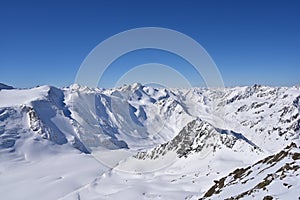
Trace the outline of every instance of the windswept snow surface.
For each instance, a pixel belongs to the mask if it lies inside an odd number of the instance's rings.
[[[28,89],[0,89],[0,189],[1,199],[116,199],[122,198],[131,199],[180,199],[202,197],[213,184],[213,180],[218,180],[237,168],[246,167],[265,157],[276,153],[291,143],[299,141],[300,119],[300,87],[279,88],[256,85],[249,87],[241,87],[221,89],[192,88],[188,89],[173,89],[145,87],[139,83],[112,89],[91,88],[75,85],[61,89],[50,86],[44,86]],[[269,187],[272,191],[277,187]]]

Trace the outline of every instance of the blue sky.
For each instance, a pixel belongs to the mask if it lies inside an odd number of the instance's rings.
[[[236,0],[222,1],[175,1],[102,1],[98,0],[78,1],[22,1],[0,1],[0,82],[19,87],[30,87],[46,84],[57,86],[66,86],[73,83],[81,63],[91,50],[102,41],[115,34],[129,29],[141,27],[164,27],[179,31],[193,38],[203,46],[214,60],[221,73],[226,86],[262,84],[266,85],[287,86],[300,84],[300,1],[273,1],[269,0],[259,1],[240,1]],[[112,64],[107,73],[103,85],[110,87],[124,72],[137,64],[152,62],[162,63],[173,67],[192,80],[192,84],[196,86],[203,84],[202,80],[198,80],[191,68],[175,56],[163,52],[147,50],[149,51],[134,52],[124,56]]]

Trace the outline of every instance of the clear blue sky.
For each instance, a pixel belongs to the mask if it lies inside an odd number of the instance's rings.
[[[184,33],[198,41],[209,53],[217,65],[227,86],[260,84],[269,85],[300,85],[300,1],[276,1],[270,0],[258,1],[232,1],[203,1],[199,0],[183,1],[170,0],[158,1],[105,1],[98,0],[78,1],[74,0],[52,1],[25,1],[5,0],[0,2],[0,82],[19,87],[30,87],[45,84],[60,86],[66,86],[73,83],[79,66],[90,51],[102,41],[115,34],[132,28],[152,26],[170,28]],[[150,62],[160,62],[164,64],[181,63],[175,58],[163,52],[153,51],[131,53],[113,64],[126,65],[128,69],[134,65]],[[119,67],[112,67],[107,73],[111,76],[111,80],[115,80],[122,73]],[[187,75],[194,73],[186,67],[177,66],[177,70]],[[194,85],[201,84],[194,81]],[[111,84],[107,79],[107,85]]]

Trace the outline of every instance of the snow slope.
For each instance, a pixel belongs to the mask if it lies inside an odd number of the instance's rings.
[[[7,199],[42,199],[117,199],[126,195],[129,199],[179,199],[199,197],[205,194],[213,181],[222,177],[235,169],[251,165],[266,156],[274,154],[291,143],[299,140],[300,118],[300,87],[279,88],[256,85],[248,87],[227,88],[223,90],[217,89],[196,88],[188,89],[153,88],[139,84],[135,84],[117,88],[109,89],[89,88],[77,85],[59,89],[51,86],[44,86],[28,89],[0,89],[0,194]],[[18,189],[20,193],[10,192]]]

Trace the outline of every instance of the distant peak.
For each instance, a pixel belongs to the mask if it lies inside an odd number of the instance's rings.
[[[14,87],[1,83],[0,84],[0,90],[5,89],[14,89]]]
[[[254,84],[253,87],[255,88],[259,88],[263,86],[259,84],[258,84]]]
[[[138,83],[134,83],[127,85],[128,84],[124,84],[124,85],[119,87],[118,89],[122,90],[122,91],[137,90],[138,90],[144,87],[142,84],[137,82]]]
[[[144,86],[140,83],[133,83],[132,86],[133,89],[139,89],[140,88]]]

